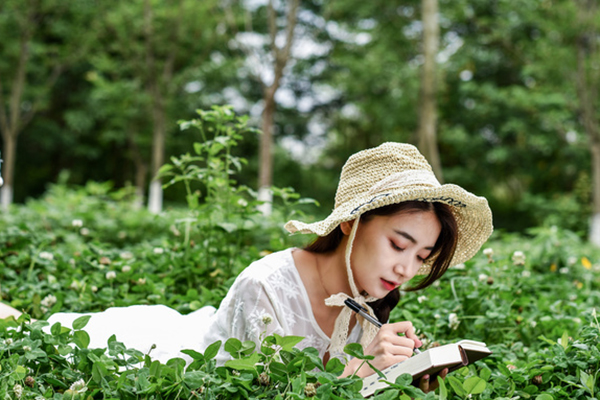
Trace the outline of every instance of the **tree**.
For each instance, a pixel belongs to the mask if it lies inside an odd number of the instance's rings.
[[[15,171],[14,172],[18,137],[38,112],[46,108],[49,94],[63,72],[86,55],[95,34],[95,21],[99,20],[100,10],[91,2],[63,2],[56,0],[5,0],[0,5],[0,35],[3,39],[3,45],[0,50],[0,130],[2,135],[5,164],[5,184],[0,191],[0,203],[5,210],[12,202]]]
[[[133,110],[126,108],[120,111],[111,106],[112,111],[122,116],[122,138],[126,138],[132,159],[136,166],[136,183],[138,195],[142,193],[147,169],[152,177],[148,198],[148,209],[157,214],[162,208],[162,186],[159,179],[155,179],[159,168],[163,165],[168,132],[176,129],[177,97],[184,95],[186,83],[200,79],[197,73],[218,45],[222,46],[226,39],[218,30],[220,10],[217,1],[174,0],[169,2],[153,0],[137,0],[128,2],[117,2],[103,23],[101,41],[92,63],[98,76],[94,79],[100,92],[108,95],[107,100],[125,101]],[[147,136],[151,136],[151,157],[146,157]],[[146,129],[151,129],[151,135],[147,134]],[[118,90],[125,90],[121,96]],[[122,99],[114,99],[115,94]]]
[[[600,127],[597,108],[598,104],[598,94],[600,79],[600,53],[598,49],[598,40],[600,31],[598,27],[598,3],[594,0],[577,0],[577,24],[580,28],[579,33],[576,38],[576,46],[577,74],[576,85],[582,124],[589,139],[592,165],[591,171],[592,181],[592,214],[589,238],[594,245],[600,247]]]
[[[422,0],[422,7],[423,37],[423,56],[424,61],[422,66],[420,96],[418,144],[419,149],[430,162],[438,180],[443,183],[442,167],[438,149],[436,129],[437,115],[437,111],[436,58],[438,53],[439,43],[438,6],[437,0]]]
[[[273,141],[274,119],[276,108],[275,96],[282,82],[285,70],[291,60],[291,54],[297,22],[297,16],[301,0],[292,0],[275,4],[273,0],[269,0],[266,6],[266,24],[267,34],[262,37],[266,39],[266,46],[248,42],[249,35],[255,34],[252,13],[248,8],[243,11],[246,15],[246,20],[242,32],[238,28],[236,20],[233,16],[234,8],[230,2],[228,6],[229,16],[228,22],[243,52],[256,64],[251,68],[253,77],[259,82],[262,89],[263,108],[261,125],[262,131],[259,148],[258,195],[259,200],[264,201],[262,208],[263,212],[268,215],[271,211],[272,194],[270,188],[273,183]]]

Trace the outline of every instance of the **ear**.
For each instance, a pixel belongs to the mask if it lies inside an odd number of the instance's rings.
[[[348,236],[351,232],[353,224],[354,224],[355,220],[353,220],[349,221],[341,222],[340,227],[344,235]]]

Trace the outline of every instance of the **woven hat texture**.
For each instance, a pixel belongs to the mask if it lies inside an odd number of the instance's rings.
[[[493,232],[492,215],[486,198],[475,195],[454,184],[441,185],[436,179],[431,167],[423,155],[413,145],[388,142],[374,148],[361,151],[351,156],[343,166],[336,194],[334,210],[325,220],[309,223],[293,220],[286,223],[285,228],[291,233],[312,233],[322,236],[327,235],[342,222],[352,220],[367,211],[388,205],[409,201],[441,202],[450,205],[458,226],[458,237],[457,248],[450,265],[459,264],[473,257]],[[430,259],[417,273],[427,274],[434,259]]]

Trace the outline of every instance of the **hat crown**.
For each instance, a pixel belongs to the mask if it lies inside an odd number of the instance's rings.
[[[439,185],[428,162],[415,146],[402,143],[384,143],[377,147],[361,151],[351,156],[343,166],[335,198],[335,208],[359,196],[375,192],[381,182],[394,175],[402,175],[406,178],[412,175],[412,179],[404,179],[405,184],[419,185],[432,186]]]

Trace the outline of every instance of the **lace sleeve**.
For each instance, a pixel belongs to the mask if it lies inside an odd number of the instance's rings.
[[[208,334],[208,340],[204,342],[208,344],[220,339],[224,344],[228,338],[236,338],[242,341],[254,341],[258,350],[261,342],[265,337],[274,333],[285,335],[287,330],[285,318],[278,305],[279,302],[269,284],[259,277],[254,277],[248,274],[241,274],[230,290],[217,311],[215,325]],[[217,363],[222,364],[232,357],[222,347],[217,358]]]

